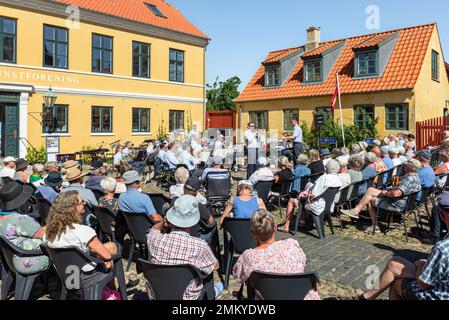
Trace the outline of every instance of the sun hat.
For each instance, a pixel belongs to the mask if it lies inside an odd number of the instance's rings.
[[[70,168],[68,171],[67,169],[65,181],[70,182],[78,179],[83,177],[87,175],[89,173],[83,173],[79,168],[73,167],[75,168]]]
[[[17,209],[21,207],[32,195],[34,191],[33,187],[13,181],[5,185],[0,191],[0,211],[12,211]]]
[[[267,166],[268,164],[268,160],[264,157],[259,157],[258,161],[258,165],[261,166]]]
[[[5,157],[3,160],[3,161],[5,164],[9,162],[16,162],[16,159],[14,157],[8,156],[9,157]]]
[[[423,167],[422,166],[421,162],[415,159],[412,159],[408,160],[408,161],[403,164],[405,164],[417,170],[418,170]]]
[[[238,182],[238,186],[248,186],[252,188],[253,186],[253,184],[248,180],[242,180]]]
[[[200,219],[200,213],[198,207],[198,200],[194,197],[190,195],[183,195],[176,200],[173,207],[168,210],[166,216],[167,220],[173,225],[180,228],[188,228],[192,227],[198,223]]]
[[[380,149],[383,155],[389,154],[389,147],[387,146],[382,146],[384,147],[380,147],[382,148]]]
[[[372,152],[367,152],[369,153],[365,154],[365,160],[370,163],[375,163],[377,160],[377,155]]]
[[[398,155],[400,152],[399,148],[397,147],[392,147],[391,149],[390,147],[389,153],[392,154]]]
[[[20,158],[16,160],[16,171],[22,171],[28,168],[29,163],[24,159]]]
[[[193,191],[197,191],[201,189],[201,182],[197,177],[191,176],[186,182],[184,186],[186,188],[189,190]]]
[[[331,154],[330,150],[326,148],[325,149],[321,149],[320,152],[320,156],[330,156]]]
[[[222,165],[223,163],[223,158],[220,156],[217,155],[213,157],[213,165]]]
[[[78,162],[74,160],[71,160],[64,162],[63,167],[61,171],[63,174],[67,173],[69,169],[76,168],[80,168],[80,166]]]
[[[339,166],[344,167],[348,166],[348,160],[349,160],[347,156],[340,156],[336,158],[336,161],[341,165]]]
[[[420,151],[419,151],[416,156],[423,159],[430,161],[432,160],[432,156],[430,150],[425,149]]]
[[[46,178],[45,177],[44,181],[47,186],[53,187],[57,187],[62,185],[63,181],[63,179],[60,173],[58,172],[50,172]]]
[[[93,170],[99,169],[99,168],[103,167],[103,162],[101,161],[93,161],[90,166],[90,169]]]
[[[134,183],[136,182],[140,182],[141,180],[141,179],[137,171],[133,170],[132,170],[124,173],[122,178],[123,178],[124,181],[123,181],[125,185],[129,185]]]

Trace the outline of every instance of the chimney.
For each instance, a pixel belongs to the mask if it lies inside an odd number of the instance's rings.
[[[315,49],[319,46],[320,42],[320,28],[314,27],[309,27],[311,28],[307,29],[307,42],[305,46],[305,52],[307,52],[311,51]]]

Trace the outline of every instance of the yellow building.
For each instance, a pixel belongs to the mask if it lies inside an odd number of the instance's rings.
[[[205,98],[205,51],[209,40],[207,36],[190,23],[178,10],[162,0],[114,0],[0,0],[0,119],[2,131],[1,155],[26,156],[26,146],[32,145],[37,148],[44,145],[47,137],[57,136],[60,140],[60,153],[70,153],[80,151],[84,145],[97,148],[118,140],[123,142],[129,140],[137,144],[148,138],[155,138],[160,128],[164,127],[167,132],[187,128],[191,120],[201,126],[204,122]],[[55,108],[44,107],[44,96],[50,86],[57,97]]]
[[[443,115],[443,111],[449,102],[449,84],[438,29],[436,23],[326,42],[320,42],[320,30],[316,28],[307,29],[307,44],[299,47],[270,52],[237,100],[238,127],[244,129],[249,121],[254,122],[259,129],[277,130],[280,134],[285,130],[291,130],[291,118],[299,117],[300,122],[305,121],[310,125],[314,123],[316,114],[323,114],[325,122],[332,117],[339,122],[338,102],[333,115],[330,105],[339,73],[343,116],[344,123],[358,123],[362,126],[366,126],[366,117],[379,118],[378,129],[381,135],[402,132],[414,132],[416,122]]]

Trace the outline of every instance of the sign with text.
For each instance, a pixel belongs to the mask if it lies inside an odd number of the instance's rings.
[[[320,145],[337,145],[337,139],[335,138],[321,138],[319,139]]]
[[[60,153],[60,137],[46,137],[46,146],[47,162],[50,161],[56,161],[56,155]]]

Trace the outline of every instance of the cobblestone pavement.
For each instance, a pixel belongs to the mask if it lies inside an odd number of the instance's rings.
[[[386,234],[377,234],[373,236],[361,231],[366,224],[362,221],[354,223],[343,217],[344,230],[336,229],[336,234],[332,235],[329,228],[325,226],[326,238],[322,240],[318,239],[314,230],[309,233],[298,233],[294,236],[279,233],[276,239],[284,239],[288,237],[293,237],[298,240],[307,257],[306,271],[317,271],[321,280],[319,290],[321,298],[337,296],[351,296],[362,293],[366,288],[366,283],[370,276],[377,270],[381,272],[389,260],[396,255],[412,261],[427,257],[431,247],[422,244],[420,240],[426,234],[420,234],[414,224],[413,219],[408,219],[410,234],[408,244],[405,240],[403,228],[396,225]],[[145,299],[145,282],[142,275],[137,273],[133,262],[130,271],[125,273],[128,278],[141,280],[139,286],[130,291],[129,299]],[[241,286],[231,276],[229,288],[222,293],[220,300],[229,300],[236,299],[235,294]],[[41,290],[34,290],[33,299],[49,299],[49,295],[41,293]],[[152,183],[144,187],[144,192],[160,192],[162,191]],[[278,222],[283,222],[285,209],[281,215],[278,210],[273,212]],[[246,173],[240,172],[233,175],[235,180],[242,179]],[[339,223],[335,218],[333,223],[336,227]],[[424,220],[425,229],[428,230],[427,221]],[[216,274],[216,281],[221,281]],[[381,298],[388,298],[385,293]],[[125,248],[124,256],[128,256]],[[39,283],[35,286],[39,289]]]

